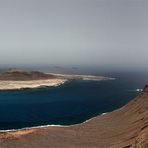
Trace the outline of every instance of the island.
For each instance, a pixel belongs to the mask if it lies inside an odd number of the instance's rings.
[[[12,71],[7,71],[3,73],[0,74],[0,90],[11,90],[16,89],[33,88],[44,87],[57,86],[62,84],[66,82],[66,81],[75,80],[93,80],[97,81],[104,80],[111,80],[114,78],[110,78],[102,76],[83,75],[69,75],[63,74],[45,73],[37,71],[31,71],[31,72],[19,70],[10,70]]]

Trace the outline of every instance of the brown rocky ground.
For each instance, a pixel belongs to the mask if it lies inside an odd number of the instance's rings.
[[[10,132],[0,133],[0,148],[148,148],[148,86],[146,86],[143,92],[133,100],[123,107],[119,109],[105,115],[99,116],[85,123],[68,127],[55,127],[39,128],[27,130],[22,130],[14,132]]]

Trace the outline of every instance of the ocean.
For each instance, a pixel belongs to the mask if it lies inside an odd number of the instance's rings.
[[[110,74],[110,76],[115,77],[115,80],[95,81],[85,81],[79,80],[69,81],[60,86],[54,87],[49,87],[34,89],[28,89],[5,91],[0,91],[0,130],[20,129],[21,128],[32,127],[46,125],[71,125],[80,123],[84,122],[89,119],[100,114],[110,112],[124,105],[140,93],[136,89],[141,89],[148,81],[148,75],[138,74],[131,74],[125,73],[127,74]]]

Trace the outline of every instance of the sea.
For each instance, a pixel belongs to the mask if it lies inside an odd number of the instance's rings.
[[[86,81],[78,80],[68,81],[63,84],[59,86],[53,87],[48,87],[31,89],[11,90],[0,91],[0,131],[6,130],[26,128],[48,125],[63,125],[65,126],[77,124],[85,122],[87,120],[104,113],[108,113],[123,106],[139,94],[146,83],[148,83],[148,74],[140,73],[112,73],[105,75],[116,79],[112,80],[96,81]]]

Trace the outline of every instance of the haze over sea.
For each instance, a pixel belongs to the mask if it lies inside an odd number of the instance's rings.
[[[69,81],[62,85],[55,87],[50,87],[35,89],[29,89],[6,91],[0,91],[0,130],[16,129],[45,125],[69,125],[81,123],[91,118],[100,114],[112,111],[122,106],[128,102],[132,99],[139,93],[137,90],[142,88],[148,80],[148,75],[145,73],[136,72],[132,73],[131,72],[123,73],[108,73],[101,73],[103,75],[117,78],[115,80],[97,81],[83,81],[77,80],[73,81]],[[94,73],[97,75],[100,75],[100,73]]]

